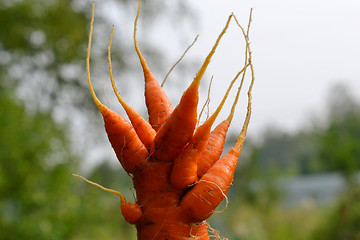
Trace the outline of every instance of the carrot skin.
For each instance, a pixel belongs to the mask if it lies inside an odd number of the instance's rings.
[[[214,163],[215,161],[219,159],[222,153],[226,137],[226,134],[229,128],[230,124],[229,120],[225,120],[219,124],[210,134],[207,144],[204,151],[202,153],[201,157],[199,157],[197,164],[197,173],[198,177],[200,177],[204,175],[207,171]]]
[[[151,70],[144,70],[145,84],[145,98],[149,116],[149,121],[154,130],[158,131],[168,117],[172,113],[173,109],[171,103],[166,94],[158,82],[150,71]]]
[[[187,192],[182,200],[181,205],[185,211],[197,221],[201,221],[207,219],[212,215],[216,208],[225,197],[232,182],[239,155],[232,152],[230,152],[215,162],[215,163],[193,188]]]
[[[148,149],[150,149],[153,143],[156,133],[154,129],[152,127],[138,112],[131,108],[131,110],[126,110],[126,112],[133,126],[136,133],[141,141],[145,146]]]
[[[166,120],[157,133],[154,140],[154,144],[151,153],[154,158],[161,161],[173,161],[176,156],[180,153],[185,146],[191,139],[196,126],[197,118],[198,92],[198,83],[193,83],[189,87],[184,93],[178,105],[174,110],[167,120]]]
[[[205,221],[198,223],[193,222],[185,215],[180,207],[171,207],[169,208],[152,208],[144,212],[142,216],[136,225],[139,240],[150,240],[154,239],[159,240],[188,240],[209,240],[206,223]]]
[[[184,188],[188,187],[196,182],[198,178],[197,175],[197,163],[199,158],[204,150],[208,140],[210,133],[211,127],[210,123],[206,122],[206,123],[200,126],[196,131],[194,135],[189,143],[181,153],[174,161],[171,174],[170,180],[173,185],[178,188]]]
[[[181,196],[185,193],[183,189],[174,188],[169,181],[169,177],[173,162],[163,162],[150,160],[141,167],[133,176],[133,181],[137,197],[136,203],[141,207],[142,214],[138,221],[136,221],[135,225],[137,229],[139,240],[164,239],[172,239],[176,240],[193,239],[209,240],[205,222],[196,222],[184,212],[180,205]]]
[[[139,205],[135,203],[126,202],[122,202],[124,203],[121,203],[121,212],[124,218],[127,222],[131,224],[135,224],[140,218],[142,214],[142,211]]]
[[[149,154],[145,146],[140,140],[131,124],[123,118],[123,117],[112,110],[104,106],[101,110],[103,117],[108,138],[115,152],[118,159],[127,173],[134,173],[147,159]]]

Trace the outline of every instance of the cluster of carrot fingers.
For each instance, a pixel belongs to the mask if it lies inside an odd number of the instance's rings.
[[[131,175],[136,192],[136,203],[127,202],[121,193],[103,187],[87,180],[85,180],[107,191],[117,194],[121,200],[121,212],[127,222],[135,225],[138,231],[138,239],[144,240],[151,239],[209,239],[207,228],[205,220],[211,216],[216,208],[225,197],[232,182],[238,159],[244,142],[251,113],[251,92],[254,81],[253,67],[251,61],[251,53],[248,39],[249,29],[243,29],[233,14],[229,16],[225,26],[203,64],[190,85],[183,94],[178,105],[173,108],[165,92],[151,72],[139,49],[136,37],[136,28],[140,10],[140,0],[134,27],[134,44],[144,73],[145,83],[145,98],[149,117],[148,121],[126,103],[117,91],[112,74],[110,51],[111,47],[112,31],[108,49],[108,55],[110,76],[113,89],[119,101],[126,112],[129,121],[100,102],[93,89],[90,78],[89,62],[94,18],[94,4],[91,21],[87,61],[87,73],[89,87],[93,98],[103,117],[108,138],[117,157],[126,172]],[[197,127],[197,109],[199,98],[199,88],[200,82],[221,39],[227,29],[233,17],[242,31],[246,42],[246,50],[244,67],[235,76],[217,109],[204,123]],[[251,71],[251,81],[248,92],[248,107],[243,127],[235,145],[221,158],[227,132],[233,117],[246,72],[249,67]],[[213,125],[222,108],[231,89],[240,76],[242,76],[237,94],[228,117],[212,130]]]

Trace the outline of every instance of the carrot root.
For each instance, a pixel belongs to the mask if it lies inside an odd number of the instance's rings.
[[[229,25],[232,15],[230,15],[226,24],[222,31],[219,35],[214,45],[194,79],[188,88],[184,93],[179,104],[167,120],[159,130],[154,141],[154,146],[152,150],[152,154],[157,160],[164,161],[173,161],[174,159],[191,139],[196,126],[197,118],[198,92],[200,82],[209,64],[214,53],[218,46],[221,39],[225,33]]]
[[[141,0],[138,0],[138,8],[137,13],[134,24],[134,37],[133,35],[134,41],[135,49],[138,55],[141,65],[143,69],[145,81],[145,94],[146,104],[148,111],[149,117],[149,121],[151,125],[157,132],[172,112],[173,110],[171,103],[166,94],[156,79],[151,72],[139,48],[136,36],[137,28],[137,22],[139,17],[141,6]]]
[[[112,39],[114,28],[114,26],[113,26],[109,43],[108,48],[108,56],[109,68],[111,84],[114,92],[118,100],[123,107],[127,114],[138,136],[147,149],[150,149],[154,139],[156,132],[148,122],[136,111],[127,104],[122,98],[117,90],[113,77],[111,59],[111,47]]]
[[[142,214],[141,208],[140,208],[139,204],[126,202],[124,195],[119,192],[102,186],[81,176],[76,174],[72,174],[72,175],[81,179],[92,185],[97,187],[107,192],[113,193],[114,194],[120,197],[120,205],[122,214],[124,218],[127,222],[131,224],[135,224],[140,218]]]

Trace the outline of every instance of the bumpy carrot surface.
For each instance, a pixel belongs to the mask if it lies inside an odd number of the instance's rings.
[[[214,53],[233,18],[238,22],[234,15],[230,15],[224,28],[194,79],[183,95],[178,106],[173,109],[164,91],[151,73],[144,58],[141,54],[136,38],[136,27],[140,10],[140,0],[134,28],[134,38],[135,48],[145,75],[145,95],[149,116],[149,123],[122,99],[115,86],[111,70],[110,48],[111,39],[109,45],[109,66],[112,85],[115,93],[130,119],[131,123],[118,114],[101,103],[95,93],[91,83],[89,62],[94,16],[94,4],[90,29],[87,62],[87,75],[90,92],[104,119],[106,132],[118,159],[126,171],[131,174],[136,193],[136,199],[134,203],[127,202],[124,196],[120,193],[84,179],[90,183],[104,190],[119,195],[121,202],[121,211],[126,221],[136,226],[139,240],[173,240],[195,239],[209,240],[206,219],[212,215],[215,209],[225,197],[232,181],[237,163],[246,135],[251,113],[251,92],[254,81],[254,74],[248,37],[248,33],[239,25],[246,41],[246,59],[243,69],[235,76],[224,98],[215,112],[201,125],[195,130],[198,121],[197,117],[198,93],[200,82]],[[247,112],[242,130],[235,144],[224,156],[220,157],[224,144],[225,138],[235,111],[235,107],[243,84],[246,70],[249,66],[251,71],[251,81],[248,93],[248,103]],[[229,117],[221,123],[211,132],[211,128],[217,117],[233,84],[241,74],[243,74],[238,92],[234,101]]]

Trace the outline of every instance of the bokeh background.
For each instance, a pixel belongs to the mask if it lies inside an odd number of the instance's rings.
[[[154,74],[161,82],[168,71],[199,33],[199,39],[170,75],[164,87],[175,105],[201,65],[230,13],[234,12],[243,26],[247,26],[250,11],[253,7],[250,37],[256,81],[253,91],[253,113],[247,139],[230,192],[228,205],[222,204],[210,220],[211,227],[220,231],[220,235],[229,239],[254,240],[280,240],[284,239],[305,240],[360,240],[360,72],[359,68],[360,60],[360,2],[355,0],[338,1],[232,0],[223,1],[207,0],[190,1],[168,0],[144,0],[138,27],[139,44]],[[107,187],[123,192],[129,200],[133,199],[133,189],[129,178],[119,165],[105,135],[102,120],[90,96],[86,82],[85,61],[91,9],[91,0],[0,0],[0,239],[136,239],[136,229],[125,222],[120,214],[119,199],[71,176],[71,173],[79,173]],[[91,76],[98,96],[115,110],[124,114],[110,88],[106,52],[112,25],[115,29],[112,49],[113,69],[119,91],[129,104],[146,116],[143,94],[143,76],[133,45],[132,34],[137,5],[137,0],[96,0],[94,35],[91,60]],[[214,77],[210,96],[209,113],[213,112],[224,93],[226,87],[242,66],[245,52],[245,44],[240,30],[233,21],[202,80],[200,106],[206,101],[210,77]],[[226,149],[232,144],[241,128],[246,106],[246,89],[244,89],[228,138]],[[231,105],[229,100],[218,121],[225,119]],[[234,99],[235,89],[230,97]]]

